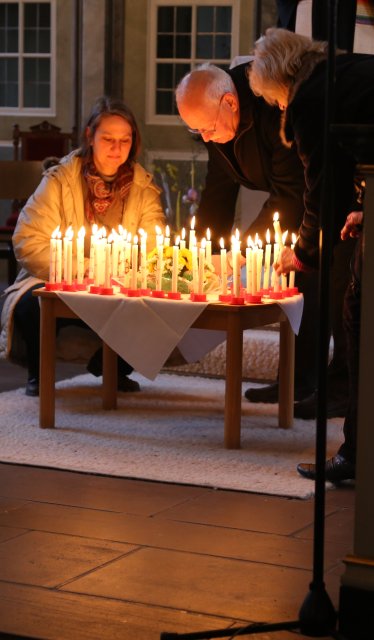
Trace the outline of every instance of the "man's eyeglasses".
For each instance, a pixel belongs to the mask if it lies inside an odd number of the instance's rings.
[[[217,112],[215,119],[214,124],[212,129],[197,129],[189,128],[188,126],[187,130],[192,134],[206,135],[210,136],[214,134],[216,131],[216,127],[220,111],[223,95],[220,99]]]

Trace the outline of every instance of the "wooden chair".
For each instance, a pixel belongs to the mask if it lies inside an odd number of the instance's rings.
[[[12,202],[10,215],[3,226],[0,226],[0,259],[7,261],[8,277],[8,284],[12,284],[16,277],[17,271],[17,263],[14,254],[12,242],[12,237],[17,220],[19,212],[27,198],[34,192],[40,182],[42,176],[43,166],[42,161],[24,161],[0,161],[0,200],[8,200]]]
[[[39,124],[31,126],[29,130],[24,131],[20,130],[19,125],[15,123],[13,130],[14,160],[42,160],[47,157],[52,156],[60,158],[68,153],[73,149],[77,147],[77,138],[76,127],[69,133],[61,132],[60,128],[46,121],[44,121]]]

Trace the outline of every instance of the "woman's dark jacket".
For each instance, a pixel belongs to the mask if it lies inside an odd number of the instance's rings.
[[[270,107],[262,98],[255,97],[249,87],[247,73],[247,64],[242,64],[228,71],[235,85],[238,94],[240,107],[240,123],[235,140],[225,144],[210,142],[206,143],[209,157],[206,181],[197,213],[196,226],[203,233],[208,226],[213,232],[216,245],[221,236],[227,239],[231,236],[234,221],[236,201],[240,184],[250,189],[268,192],[269,196],[258,215],[246,233],[258,233],[263,238],[267,228],[272,229],[273,212],[279,211],[282,229],[296,232],[302,220],[304,183],[303,168],[295,150],[286,148],[282,143],[280,137],[280,113],[278,109]]]
[[[300,85],[285,114],[284,134],[288,141],[295,140],[297,149],[304,166],[306,184],[304,217],[299,232],[300,236],[295,248],[296,256],[302,263],[311,267],[318,267],[321,193],[322,189],[324,156],[324,136],[326,60],[316,66],[312,74]],[[343,54],[336,57],[335,113],[334,122],[338,124],[374,124],[374,56],[363,54]],[[333,188],[334,208],[331,212],[332,236],[333,242],[337,242],[347,215],[356,208],[354,183],[355,167],[355,159],[351,151],[342,147],[338,141],[334,139],[332,148],[333,168]]]

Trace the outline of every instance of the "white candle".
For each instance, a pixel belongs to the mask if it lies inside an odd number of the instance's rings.
[[[286,290],[287,288],[287,275],[283,274],[281,276],[281,286],[282,290]],[[280,246],[284,247],[286,242],[287,234],[288,236],[288,231],[287,231],[282,234],[282,245]]]
[[[141,289],[147,289],[147,279],[148,275],[147,258],[146,244],[147,242],[147,233],[143,229],[139,229],[140,239],[140,259],[141,281]]]
[[[63,244],[64,256],[64,279],[67,284],[72,284],[72,239],[74,234],[73,230],[70,225],[66,231]]]
[[[257,291],[261,291],[262,277],[263,257],[263,253],[262,244],[261,240],[258,240],[257,259]]]
[[[180,237],[178,236],[175,241],[175,244],[173,245],[172,268],[172,285],[171,289],[174,294],[178,291],[178,284],[179,262],[179,249]]]
[[[57,245],[57,238],[59,230],[59,225],[53,232],[51,236],[50,243],[50,248],[49,271],[49,283],[56,283],[56,267]]]
[[[270,269],[271,251],[270,236],[270,232],[267,228],[266,237],[265,258],[264,263],[263,289],[268,289],[270,285]]]
[[[111,284],[111,279],[112,257],[112,235],[110,234],[106,243],[104,246],[104,262],[105,266],[104,273],[104,288],[110,288]]]
[[[204,288],[204,275],[205,271],[204,269],[205,265],[206,249],[206,241],[203,237],[199,250],[198,271],[198,293],[202,295]]]
[[[236,229],[236,235],[232,235],[232,255],[233,277],[233,281],[232,292],[235,297],[239,297],[240,293],[240,256],[241,258],[240,247],[239,233]]]
[[[158,244],[157,245],[157,259],[156,280],[156,290],[162,290],[162,285],[163,263],[163,236],[159,235],[157,239]]]
[[[221,292],[224,296],[225,295],[227,294],[227,253],[225,248],[224,247],[224,242],[223,238],[220,238],[220,254],[221,276]]]
[[[127,288],[130,286],[130,274],[131,254],[131,247],[132,247],[131,243],[132,235],[130,231],[126,237],[125,245],[124,258],[124,287]]]
[[[289,287],[292,288],[295,286],[295,270],[291,270],[289,274]],[[292,240],[291,249],[294,250],[294,246],[296,242],[297,238],[296,239],[296,234],[292,233]]]
[[[258,249],[256,245],[253,246],[252,255],[252,295],[256,295],[257,291],[257,251]]]
[[[280,248],[279,244],[276,242],[274,243],[273,252],[273,262],[272,281],[272,285],[274,289],[275,292],[278,292],[280,287],[279,286],[279,277],[278,277],[274,268],[274,264],[278,261],[278,259]]]
[[[252,262],[253,242],[250,234],[247,239],[246,256],[246,289],[248,294],[252,294]]]
[[[170,246],[170,229],[169,225],[166,225],[165,231],[164,246],[166,247]]]
[[[196,238],[194,238],[194,243],[190,249],[191,250],[192,258],[192,291],[197,294],[198,288],[198,260],[197,253]]]
[[[82,285],[84,277],[84,247],[85,229],[83,225],[79,230],[77,236],[76,241],[77,263],[77,283]]]
[[[276,238],[276,242],[278,242],[281,246],[282,244],[282,231],[280,226],[279,217],[279,213],[275,211],[273,218],[273,225],[275,233]]]
[[[120,246],[120,241],[121,243],[120,237],[114,229],[112,229],[112,249],[111,254],[112,262],[111,269],[113,277],[118,277],[119,273],[119,268]]]
[[[138,238],[135,234],[133,241],[131,257],[131,288],[133,289],[137,289],[137,284],[138,262]]]
[[[91,231],[90,245],[89,268],[89,279],[94,279],[95,252],[96,246],[98,229],[98,225],[93,223]]]
[[[61,231],[59,230],[57,234],[56,243],[56,277],[55,281],[60,284],[62,280],[62,246]]]
[[[189,249],[192,250],[192,248],[195,244],[196,237],[195,228],[195,216],[193,216],[191,222],[189,237]]]
[[[186,231],[184,227],[183,227],[181,232],[180,247],[181,250],[186,248],[186,239],[185,241]]]
[[[206,262],[211,265],[212,259],[212,250],[211,233],[209,228],[207,228],[206,235],[206,245],[205,249],[206,251]]]

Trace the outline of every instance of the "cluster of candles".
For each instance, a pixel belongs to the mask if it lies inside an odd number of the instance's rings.
[[[148,295],[150,291],[147,286],[148,279],[147,234],[143,229],[138,229],[138,234],[133,236],[120,226],[116,232],[113,228],[108,237],[104,227],[100,228],[94,223],[91,231],[88,278],[85,278],[85,262],[84,258],[85,228],[81,227],[76,236],[76,276],[73,280],[73,251],[74,233],[72,226],[68,228],[63,238],[58,226],[50,238],[50,258],[49,281],[45,286],[50,290],[62,289],[72,291],[89,289],[90,293],[113,294],[113,280],[121,283],[120,291],[132,295]],[[242,257],[240,236],[238,229],[231,238],[231,265],[233,270],[231,292],[228,285],[228,257],[223,238],[220,239],[221,290],[219,296],[220,300],[234,303],[251,302],[260,302],[263,295],[278,298],[294,294],[294,272],[290,273],[288,284],[286,276],[278,277],[271,265],[271,256],[275,264],[285,243],[288,232],[282,233],[279,221],[279,214],[275,213],[273,221],[276,243],[270,244],[270,231],[267,229],[265,251],[257,234],[254,240],[249,235],[245,255],[246,287],[244,291],[241,283]],[[198,242],[195,230],[195,215],[191,221],[187,248],[191,251],[192,271],[191,296],[193,300],[205,300],[204,288],[206,263],[212,264],[212,246],[210,230]],[[162,287],[162,278],[164,270],[164,248],[170,246],[170,230],[167,225],[164,235],[160,228],[156,226],[156,266],[155,273],[156,283],[152,295],[163,298],[166,294]],[[179,251],[186,248],[186,230],[182,229],[181,234],[175,237],[172,249],[172,266],[171,289],[167,294],[170,298],[177,299],[181,297],[178,291],[179,261]],[[291,249],[296,240],[293,233]]]

